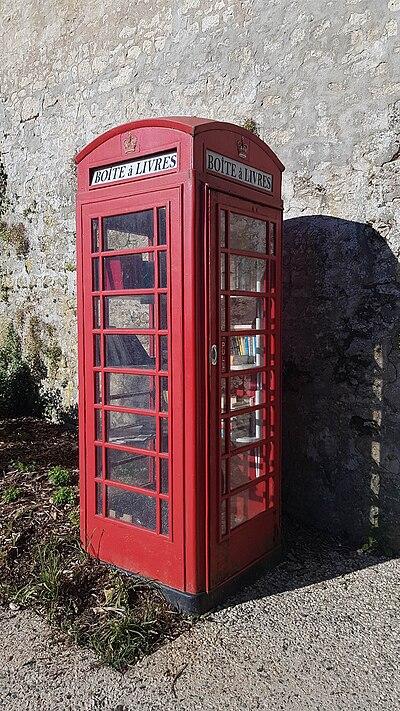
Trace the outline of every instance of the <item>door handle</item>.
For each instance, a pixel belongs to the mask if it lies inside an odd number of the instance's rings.
[[[218,350],[216,345],[214,343],[211,347],[210,352],[210,361],[213,366],[217,365],[218,359]]]

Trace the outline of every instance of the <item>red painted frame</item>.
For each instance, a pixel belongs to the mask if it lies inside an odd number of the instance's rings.
[[[260,139],[237,126],[202,119],[173,117],[138,121],[117,127],[98,137],[78,154],[77,247],[81,509],[81,536],[83,544],[92,554],[119,567],[146,575],[176,589],[192,594],[211,590],[279,547],[280,509],[279,501],[280,403],[280,244],[282,211],[281,190],[282,165],[270,149]],[[169,410],[171,441],[169,455],[172,464],[170,522],[171,538],[121,522],[96,516],[94,512],[94,409],[93,343],[90,251],[88,245],[90,219],[157,207],[167,205],[170,227],[169,312],[170,346],[169,362],[173,364],[170,376]],[[218,512],[215,507],[215,491],[219,484],[215,419],[220,410],[215,401],[215,375],[209,363],[209,351],[219,328],[211,276],[212,266],[218,262],[215,214],[219,205],[274,220],[277,225],[277,354],[276,504],[273,511],[256,517],[234,530],[229,545],[217,535]],[[89,185],[90,169],[158,153],[176,148],[178,155],[178,169],[154,176],[93,187]],[[207,148],[274,175],[271,194],[207,172],[204,163]],[[125,154],[123,142],[133,134],[136,142],[136,152]],[[238,157],[238,140],[247,142],[248,158]],[[135,290],[109,291],[113,296],[135,294]],[[101,408],[122,411],[121,406]]]

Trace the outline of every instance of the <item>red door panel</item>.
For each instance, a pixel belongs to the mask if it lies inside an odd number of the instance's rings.
[[[182,367],[181,298],[180,270],[171,270],[171,263],[181,263],[180,191],[167,190],[134,197],[116,199],[82,207],[84,366],[81,399],[81,427],[84,431],[85,449],[81,459],[85,505],[85,542],[93,554],[122,568],[136,571],[175,587],[184,588],[182,448],[182,399],[179,394]]]
[[[209,500],[210,513],[209,550],[209,584],[211,588],[243,570],[272,550],[276,545],[279,523],[279,371],[280,347],[279,324],[275,314],[280,313],[280,269],[281,257],[280,212],[217,193],[211,193],[210,208],[209,313],[210,349],[216,346],[217,357],[209,365],[209,415],[210,419]]]

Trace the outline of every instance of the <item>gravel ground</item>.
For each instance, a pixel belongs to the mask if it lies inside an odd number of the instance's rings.
[[[192,629],[139,663],[124,675],[96,665],[91,653],[55,643],[46,625],[28,611],[0,612],[3,644],[0,651],[0,708],[9,711],[70,711],[101,708],[105,711],[206,710],[276,709],[295,710],[400,710],[399,633],[400,562],[346,550],[338,545],[321,540],[313,534],[296,532],[283,562],[221,609],[203,618]]]

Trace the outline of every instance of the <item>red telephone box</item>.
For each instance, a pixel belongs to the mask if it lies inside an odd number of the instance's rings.
[[[280,361],[282,164],[262,140],[238,126],[196,118],[175,117],[135,121],[115,128],[95,139],[78,154],[78,197],[77,201],[81,510],[81,534],[84,547],[101,560],[161,582],[168,597],[185,610],[200,611],[213,605],[239,577],[278,557],[280,546]]]

